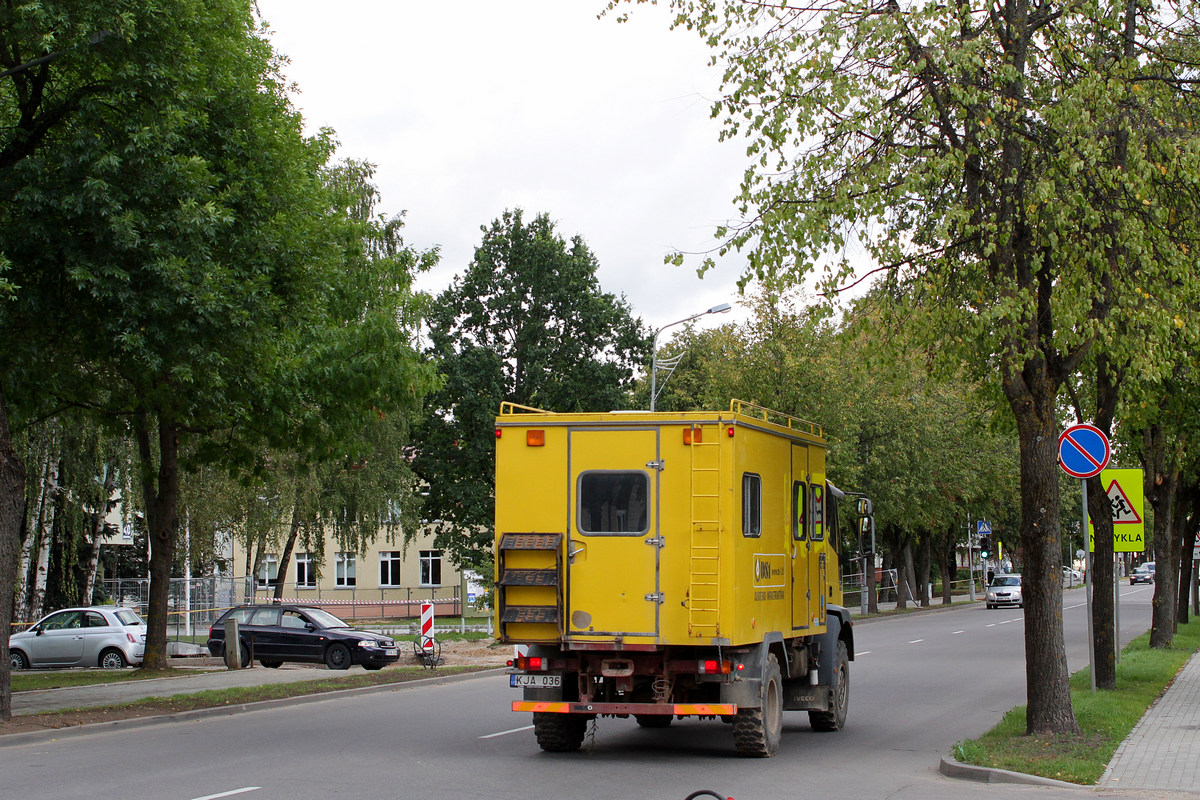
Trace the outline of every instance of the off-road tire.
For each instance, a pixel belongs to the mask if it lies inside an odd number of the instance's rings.
[[[836,647],[834,672],[830,689],[834,708],[829,711],[809,710],[810,724],[813,730],[821,732],[833,732],[841,730],[845,724],[848,710],[849,690],[848,651],[844,641],[839,640]]]
[[[762,681],[761,704],[759,708],[738,709],[733,725],[734,744],[739,754],[748,757],[770,757],[778,752],[782,734],[783,692],[781,673],[775,654],[768,654]]]
[[[641,715],[635,715],[635,720],[640,727],[647,728],[665,728],[670,726],[673,720],[673,715],[646,714]]]
[[[533,715],[535,735],[541,750],[548,752],[574,752],[579,750],[585,737],[588,718],[580,715],[535,712]]]

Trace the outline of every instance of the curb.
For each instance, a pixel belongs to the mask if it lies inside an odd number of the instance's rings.
[[[941,759],[938,771],[945,777],[991,784],[1016,784],[1086,790],[1097,788],[1079,784],[1006,770],[960,763],[952,756],[945,756]]]
[[[282,706],[310,703],[359,695],[454,683],[480,677],[506,674],[506,667],[491,667],[483,670],[363,687],[358,687],[234,705],[226,705],[171,714],[149,716],[37,731],[0,735],[0,749],[34,743],[52,741],[67,736],[106,732],[112,730],[145,727],[159,724],[185,722],[201,719],[270,709]]]

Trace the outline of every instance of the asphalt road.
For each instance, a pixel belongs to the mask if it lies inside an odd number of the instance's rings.
[[[813,733],[803,712],[787,713],[780,755],[764,760],[737,758],[728,725],[712,721],[680,720],[667,730],[642,730],[631,720],[600,720],[587,750],[576,754],[544,754],[534,743],[529,716],[506,710],[515,693],[495,674],[445,685],[408,688],[196,720],[68,734],[57,740],[0,748],[0,797],[93,798],[100,794],[131,800],[244,797],[248,800],[303,800],[335,796],[398,798],[512,798],[522,800],[634,798],[683,800],[693,790],[705,788],[742,800],[814,797],[916,799],[1083,797],[1097,790],[970,784],[938,775],[937,764],[956,741],[984,733],[1009,709],[1025,701],[1022,610],[986,610],[979,606],[867,622],[855,626],[858,657],[851,667],[851,706],[847,729],[835,734]],[[1067,591],[1064,610],[1071,670],[1088,663],[1082,591]],[[1126,641],[1149,627],[1151,588],[1122,586],[1122,639]],[[1104,797],[1138,797],[1106,791]]]

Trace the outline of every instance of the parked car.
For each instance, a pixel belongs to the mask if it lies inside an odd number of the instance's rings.
[[[282,604],[238,606],[227,611],[210,627],[207,645],[211,655],[223,657],[225,653],[225,629],[227,620],[238,619],[242,666],[249,666],[252,659],[257,659],[264,667],[277,668],[286,662],[323,663],[331,669],[347,669],[354,663],[371,671],[400,660],[397,642],[391,637],[355,628],[332,614],[318,607]]]
[[[1071,585],[1079,584],[1083,582],[1083,577],[1081,572],[1072,568],[1064,565],[1062,568],[1064,582],[1065,580]]]
[[[63,609],[47,615],[25,630],[11,635],[9,641],[11,670],[58,667],[95,667],[114,669],[141,664],[145,652],[146,622],[132,609],[113,606],[93,606]]]
[[[1005,605],[1012,605],[1023,608],[1022,580],[1020,574],[1003,574],[994,577],[986,592],[985,604],[988,609],[992,609]]]
[[[1155,562],[1147,562],[1137,567],[1130,575],[1130,585],[1141,583],[1153,584],[1155,577]]]

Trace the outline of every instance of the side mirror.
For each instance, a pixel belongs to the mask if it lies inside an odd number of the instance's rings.
[[[860,497],[857,501],[856,511],[858,517],[863,518],[870,517],[872,514],[872,503],[870,499],[865,497]]]

